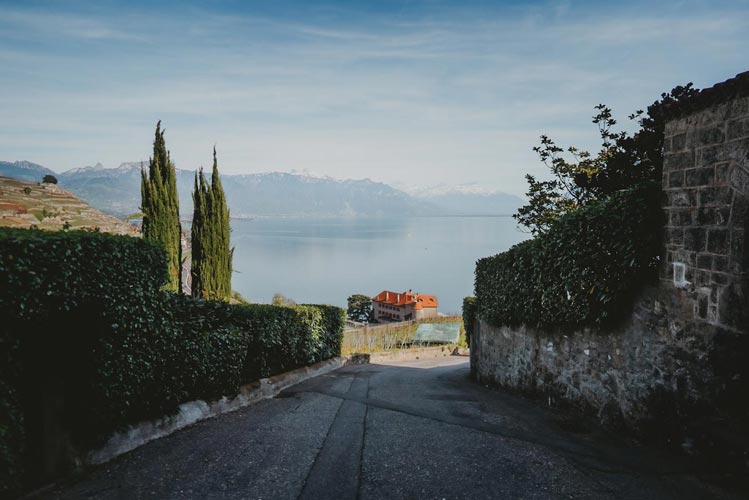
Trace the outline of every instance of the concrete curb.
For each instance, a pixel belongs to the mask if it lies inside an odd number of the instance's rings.
[[[348,357],[335,357],[308,367],[304,367],[242,386],[238,395],[231,399],[224,398],[211,403],[201,400],[197,400],[181,404],[176,414],[158,419],[142,422],[130,427],[124,431],[114,433],[101,448],[88,452],[82,461],[82,465],[99,465],[154,440],[171,434],[183,428],[205,419],[212,418],[273,397],[285,389],[310,378],[330,372],[347,364]]]

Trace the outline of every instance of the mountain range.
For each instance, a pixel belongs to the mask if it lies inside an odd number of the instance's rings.
[[[287,216],[389,216],[484,215],[511,215],[524,202],[514,195],[486,191],[475,185],[466,185],[454,187],[440,186],[405,191],[380,182],[367,179],[355,180],[343,180],[298,173],[273,172],[241,175],[222,175],[221,179],[233,217],[282,215]],[[118,216],[125,216],[139,211],[141,162],[122,163],[118,168],[104,168],[101,164],[69,170],[59,174],[43,166],[26,161],[6,162],[0,160],[0,175],[37,183],[46,175],[54,175],[61,186],[99,210]],[[183,216],[190,217],[192,212],[192,193],[195,171],[177,169],[177,181]]]

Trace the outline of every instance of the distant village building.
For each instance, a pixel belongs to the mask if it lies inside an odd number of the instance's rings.
[[[416,320],[427,318],[438,317],[437,313],[438,301],[436,296],[413,293],[410,289],[406,292],[400,293],[384,290],[372,299],[374,318],[378,321],[401,321]]]

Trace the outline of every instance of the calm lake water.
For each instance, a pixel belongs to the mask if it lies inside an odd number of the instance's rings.
[[[280,293],[300,303],[323,303],[345,306],[347,297],[355,292],[373,296],[386,288],[397,292],[406,290],[437,295],[440,313],[459,313],[465,296],[473,294],[475,260],[498,253],[527,238],[511,217],[416,217],[403,220],[358,218],[346,219],[329,219],[268,217],[251,220],[232,220],[232,243],[235,247],[233,288],[252,302],[269,303],[275,293]]]

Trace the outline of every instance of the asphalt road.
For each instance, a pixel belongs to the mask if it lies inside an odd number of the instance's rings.
[[[277,398],[195,425],[145,446],[41,494],[36,498],[87,499],[337,499],[675,499],[679,500],[737,498],[693,475],[678,457],[635,445],[611,435],[593,431],[540,404],[472,383],[468,378],[468,357],[453,357],[436,360],[404,362],[387,365],[348,366],[290,388]]]

